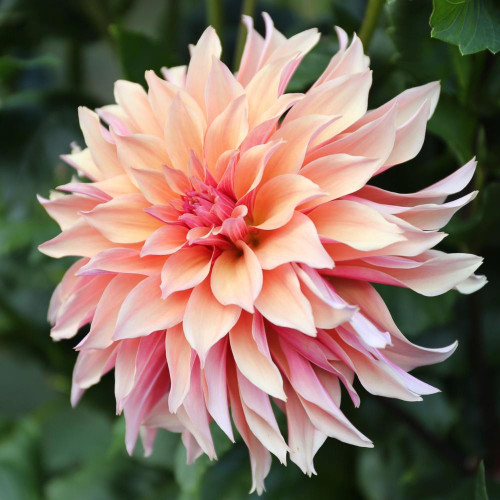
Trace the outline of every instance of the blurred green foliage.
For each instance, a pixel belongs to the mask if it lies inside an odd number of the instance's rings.
[[[233,446],[214,429],[219,461],[211,462],[204,456],[190,466],[185,465],[185,451],[176,435],[160,432],[153,456],[144,459],[139,448],[131,458],[124,452],[124,421],[114,416],[111,374],[87,394],[76,410],[69,409],[70,376],[75,357],[71,342],[55,344],[50,341],[45,317],[49,296],[70,261],[48,259],[35,250],[38,244],[57,234],[57,227],[36,203],[35,196],[68,181],[72,174],[57,156],[68,151],[71,141],[83,144],[76,113],[76,105],[98,106],[112,101],[112,81],[123,77],[143,83],[144,70],[187,62],[187,43],[195,42],[206,24],[206,4],[195,0],[5,0],[0,6],[0,367],[0,500],[128,500],[184,499],[233,500],[246,498],[250,483],[249,459],[241,441]],[[419,369],[417,375],[444,390],[415,404],[384,400],[364,394],[360,410],[344,405],[348,417],[377,444],[374,449],[357,449],[330,439],[316,456],[317,476],[307,479],[293,463],[286,468],[274,463],[263,499],[486,499],[500,496],[499,390],[500,374],[499,298],[500,148],[498,123],[500,104],[500,60],[486,50],[467,57],[461,54],[486,49],[498,51],[499,33],[493,12],[493,0],[434,1],[433,35],[452,44],[431,37],[429,21],[433,7],[431,0],[394,0],[386,2],[368,50],[375,76],[369,107],[376,107],[408,87],[441,79],[442,96],[420,156],[376,180],[387,189],[411,192],[437,181],[477,154],[480,168],[474,182],[482,194],[446,228],[452,234],[441,245],[446,251],[471,251],[486,256],[484,270],[491,283],[480,293],[467,298],[451,293],[429,300],[406,290],[380,288],[402,330],[415,342],[428,346],[442,346],[458,339],[461,345],[453,357],[441,365]],[[289,86],[291,91],[304,90],[321,72],[338,45],[332,28],[337,23],[349,32],[359,30],[366,7],[366,0],[259,0],[255,11],[267,10],[286,35],[317,25],[325,35],[297,72]],[[238,33],[241,2],[226,0],[220,7],[225,62],[231,65]],[[477,24],[471,39],[471,23]],[[257,17],[257,29],[264,25]]]

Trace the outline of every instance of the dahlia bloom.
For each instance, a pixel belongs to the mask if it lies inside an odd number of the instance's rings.
[[[439,231],[457,210],[474,198],[475,192],[445,203],[446,198],[464,189],[476,169],[474,159],[442,181],[412,194],[393,193],[367,184],[373,176],[413,158],[422,147],[426,125],[438,101],[438,82],[407,90],[382,107],[366,112],[372,76],[359,39],[355,35],[349,45],[346,33],[337,28],[340,48],[320,77],[305,94],[284,92],[299,62],[320,39],[315,28],[285,39],[265,13],[266,33],[264,38],[253,29],[252,19],[244,17],[248,34],[240,69],[235,76],[220,59],[221,46],[215,31],[208,27],[192,50],[189,66],[164,69],[163,78],[147,70],[148,91],[138,84],[120,80],[115,84],[116,103],[96,111],[79,108],[80,123],[87,147],[62,157],[86,180],[75,179],[41,202],[63,231],[39,249],[51,257],[78,256],[52,295],[49,312],[53,340],[73,338],[84,324],[91,327],[79,344],[71,397],[73,404],[108,371],[114,369],[117,412],[126,414],[126,448],[131,453],[140,434],[147,454],[151,452],[158,428],[181,433],[190,462],[203,453],[216,458],[210,427],[212,420],[234,441],[233,423],[249,449],[254,491],[262,492],[273,454],[284,464],[288,455],[307,475],[314,473],[313,457],[327,437],[369,448],[373,443],[350,423],[340,409],[342,384],[355,407],[361,403],[354,379],[372,394],[414,402],[438,390],[408,374],[413,368],[443,361],[456,349],[456,343],[436,350],[416,346],[403,336],[371,282],[407,288],[430,297],[454,289],[467,294],[480,288],[487,280],[474,274],[482,259],[463,253],[448,254],[431,249],[447,235]],[[271,401],[287,416],[287,441],[280,432]]]

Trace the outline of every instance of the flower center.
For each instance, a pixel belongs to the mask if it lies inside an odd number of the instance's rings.
[[[182,198],[182,205],[184,213],[178,219],[182,221],[190,228],[203,226],[208,227],[212,226],[215,227],[221,226],[226,219],[230,218],[235,207],[236,203],[233,199],[216,188],[199,181],[197,189],[187,190]]]

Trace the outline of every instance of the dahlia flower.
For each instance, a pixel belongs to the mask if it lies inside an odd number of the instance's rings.
[[[314,473],[313,457],[328,436],[361,447],[372,447],[371,441],[353,426],[341,411],[341,385],[356,408],[361,402],[354,378],[371,394],[414,402],[438,390],[407,373],[415,367],[444,361],[457,346],[432,349],[416,346],[401,334],[373,283],[409,288],[428,297],[454,289],[467,294],[483,286],[486,278],[474,275],[482,260],[473,255],[432,250],[447,235],[439,231],[456,211],[474,198],[475,192],[445,203],[446,198],[464,189],[476,169],[474,160],[434,185],[406,195],[367,185],[373,176],[413,158],[422,146],[427,122],[437,104],[440,85],[436,82],[407,90],[378,109],[366,111],[372,76],[359,39],[355,35],[349,45],[346,33],[337,27],[340,48],[319,78],[305,94],[284,92],[300,61],[320,39],[313,28],[286,39],[265,13],[266,37],[255,32],[251,18],[243,17],[248,33],[239,71],[234,75],[220,59],[221,43],[210,26],[192,49],[189,66],[164,69],[162,78],[150,70],[145,73],[148,89],[127,81],[115,82],[115,104],[96,110],[79,108],[80,124],[87,147],[62,157],[84,180],[75,178],[41,203],[63,232],[39,247],[49,257],[78,256],[52,295],[48,316],[53,340],[73,338],[84,324],[91,327],[78,345],[71,399],[73,404],[107,372],[114,369],[117,412],[126,415],[126,448],[131,453],[139,435],[150,454],[158,428],[181,433],[189,463],[203,453],[217,458],[211,434],[212,420],[234,441],[233,423],[249,450],[254,491],[262,492],[273,454],[284,464],[288,456],[308,475]],[[283,438],[274,413],[280,411],[287,416],[287,441]]]

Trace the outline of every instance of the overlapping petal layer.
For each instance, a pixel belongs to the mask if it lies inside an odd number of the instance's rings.
[[[306,94],[286,94],[286,86],[302,58],[319,40],[315,29],[285,39],[265,13],[266,37],[254,31],[251,18],[244,18],[248,36],[239,72],[235,76],[220,60],[221,46],[214,29],[208,28],[192,51],[190,66],[164,70],[165,79],[147,71],[148,92],[136,84],[119,80],[114,90],[117,104],[95,111],[80,108],[80,121],[87,148],[62,157],[90,182],[74,181],[41,203],[61,227],[62,232],[39,249],[51,257],[79,256],[53,294],[49,313],[54,340],[73,338],[81,327],[90,323],[89,333],[80,341],[73,379],[72,402],[114,368],[117,411],[126,413],[126,448],[131,452],[139,435],[150,452],[157,427],[182,433],[189,461],[203,453],[216,457],[210,430],[212,420],[233,440],[232,422],[249,448],[254,490],[262,492],[273,454],[283,463],[288,455],[306,474],[314,473],[313,456],[328,436],[359,446],[373,445],[340,411],[342,385],[355,406],[361,404],[354,378],[370,393],[414,402],[437,390],[407,373],[412,368],[445,360],[457,345],[431,350],[411,344],[398,329],[371,282],[406,287],[431,297],[454,288],[467,294],[483,286],[485,278],[474,275],[482,260],[474,255],[444,253],[432,249],[446,235],[438,231],[475,193],[445,203],[447,197],[461,191],[473,176],[474,160],[435,185],[411,194],[398,194],[367,185],[374,175],[414,157],[422,146],[426,124],[438,102],[439,84],[433,83],[407,91],[380,108],[366,112],[371,73],[359,39],[355,35],[349,47],[346,34],[338,28],[340,48],[316,83]],[[271,402],[287,415],[288,441],[283,440]]]

